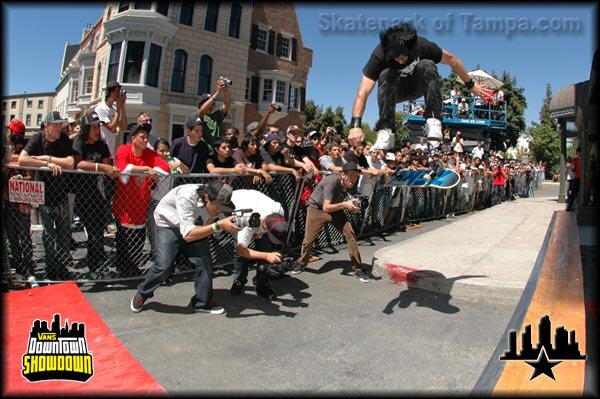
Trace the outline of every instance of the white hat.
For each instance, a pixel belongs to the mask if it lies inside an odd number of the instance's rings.
[[[385,158],[386,161],[390,160],[391,161],[395,161],[395,157],[394,153],[390,152],[387,152]]]

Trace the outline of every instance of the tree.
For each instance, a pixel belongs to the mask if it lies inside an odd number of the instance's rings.
[[[547,175],[551,175],[560,161],[560,141],[558,132],[549,124],[534,124],[529,128],[528,133],[533,137],[530,147],[530,153],[533,157],[535,161],[542,161],[547,163],[546,171]]]
[[[321,118],[322,111],[322,107],[315,104],[313,100],[307,100],[305,106],[305,114],[306,118],[305,123],[305,129],[309,131],[316,130],[320,130],[319,122]]]
[[[503,150],[511,146],[516,146],[520,133],[524,131],[526,127],[524,115],[524,111],[527,105],[526,99],[524,95],[524,88],[518,86],[516,78],[510,76],[509,72],[504,71],[500,80],[503,82],[502,90],[503,90],[506,103],[507,121],[507,128],[504,132],[493,133],[491,137],[491,148],[497,150]]]
[[[556,131],[558,130],[558,126],[556,122],[550,115],[550,103],[552,99],[552,92],[551,85],[547,82],[546,89],[546,93],[541,110],[539,116],[541,124],[547,124],[552,127],[552,129]]]

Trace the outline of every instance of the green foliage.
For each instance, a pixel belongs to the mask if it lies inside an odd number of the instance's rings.
[[[507,127],[506,131],[492,134],[492,139],[491,148],[497,150],[503,150],[511,146],[516,146],[520,133],[524,131],[526,127],[524,115],[524,111],[527,105],[526,99],[524,95],[524,88],[518,86],[516,77],[511,77],[508,71],[504,71],[500,79],[503,83],[502,89],[507,106]]]
[[[328,127],[332,127],[336,129],[338,135],[345,135],[344,133],[346,128],[347,122],[344,116],[344,111],[343,107],[339,106],[334,111],[331,106],[324,109],[322,105],[316,105],[313,100],[307,100],[305,107],[305,113],[306,117],[305,128],[306,131],[316,130],[324,133]]]
[[[367,122],[362,122],[361,127],[364,133],[366,141],[374,144],[377,138],[377,133],[370,126]]]
[[[556,122],[550,115],[550,104],[552,97],[552,92],[551,85],[548,83],[546,86],[546,93],[541,110],[539,116],[541,124],[547,124],[551,126],[554,130],[558,131],[558,126]]]
[[[530,145],[530,154],[535,161],[542,161],[547,163],[546,171],[549,173],[556,169],[560,161],[560,142],[559,133],[549,124],[533,124],[528,130],[528,134],[532,136],[532,141]]]

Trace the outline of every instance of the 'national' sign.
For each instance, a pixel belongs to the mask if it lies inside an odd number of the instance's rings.
[[[45,204],[45,188],[43,182],[36,181],[14,180],[9,180],[9,202],[35,204]]]

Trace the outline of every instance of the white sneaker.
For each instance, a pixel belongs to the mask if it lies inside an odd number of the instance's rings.
[[[442,131],[442,124],[440,120],[433,118],[428,118],[424,127],[426,137],[429,139],[435,139],[442,140],[443,136]]]

